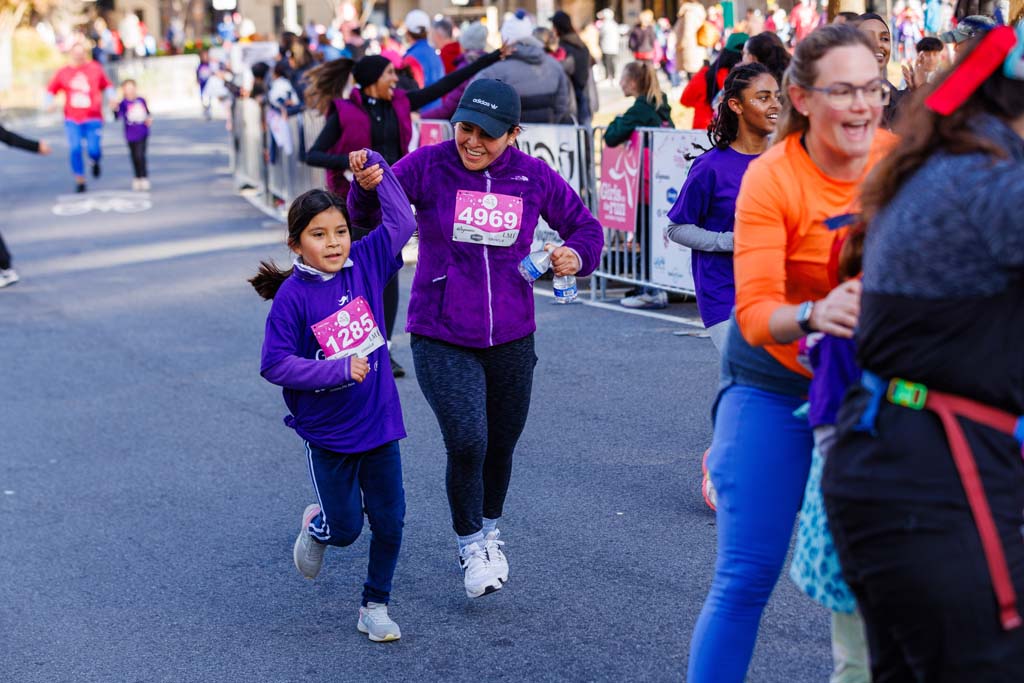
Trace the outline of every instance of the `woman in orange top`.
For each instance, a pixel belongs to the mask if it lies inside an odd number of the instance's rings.
[[[735,231],[736,308],[722,363],[723,381],[715,408],[715,431],[708,464],[717,495],[718,554],[715,577],[692,638],[688,674],[689,683],[739,683],[745,678],[760,619],[782,567],[807,478],[814,438],[806,421],[792,415],[806,399],[810,373],[797,360],[797,340],[814,330],[849,338],[858,320],[860,284],[854,280],[831,290],[827,270],[836,227],[847,222],[861,182],[892,141],[877,129],[890,87],[878,77],[872,42],[850,26],[832,25],[814,31],[798,45],[784,83],[787,100],[774,147],[750,164],[738,195]]]

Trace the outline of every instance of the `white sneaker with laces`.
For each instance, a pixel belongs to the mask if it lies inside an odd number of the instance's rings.
[[[653,310],[654,309],[662,309],[668,307],[668,299],[667,292],[663,291],[657,291],[653,293],[646,292],[636,296],[626,297],[620,300],[620,305],[628,308]]]
[[[293,548],[293,558],[295,566],[306,579],[314,579],[318,574],[322,566],[326,545],[315,540],[309,533],[308,528],[309,524],[320,512],[320,506],[314,503],[307,506],[302,516],[301,527]]]
[[[368,602],[366,606],[359,609],[359,617],[357,623],[357,630],[362,633],[367,634],[370,640],[376,642],[388,642],[401,639],[400,627],[389,617],[387,604]]]
[[[14,269],[0,269],[0,288],[15,284],[20,278]]]
[[[502,582],[497,573],[496,567],[488,561],[486,548],[475,542],[460,550],[461,565],[464,572],[464,586],[468,597],[475,598],[495,592],[502,588]]]
[[[499,540],[500,530],[496,529],[485,536],[484,548],[488,561],[493,567],[497,577],[503,584],[508,582],[509,567],[507,558],[502,549],[504,542]]]

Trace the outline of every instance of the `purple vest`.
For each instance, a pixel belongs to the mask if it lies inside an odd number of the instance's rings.
[[[363,106],[360,89],[353,89],[348,99],[336,99],[334,102],[341,131],[338,141],[330,148],[329,153],[336,155],[348,155],[350,152],[365,148],[372,149],[371,128],[370,118]],[[397,116],[400,147],[403,157],[407,154],[412,138],[412,130],[411,107],[405,91],[395,89],[392,104]],[[327,188],[344,199],[347,195],[350,184],[343,172],[326,169]]]

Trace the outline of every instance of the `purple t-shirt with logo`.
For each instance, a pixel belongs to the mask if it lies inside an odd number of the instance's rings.
[[[668,215],[673,224],[690,224],[715,232],[733,232],[736,200],[742,179],[748,166],[757,156],[742,154],[730,148],[723,150],[714,148],[694,161],[677,199]],[[735,284],[733,270],[733,254],[729,252],[712,252],[694,251],[692,255],[692,268],[699,311],[703,322],[708,327],[728,320],[735,303]]]
[[[138,142],[149,136],[149,127],[146,122],[149,116],[149,111],[145,100],[140,97],[132,100],[122,100],[117,110],[116,117],[124,122],[126,141],[131,142]]]

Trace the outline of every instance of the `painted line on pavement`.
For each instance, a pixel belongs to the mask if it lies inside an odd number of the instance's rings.
[[[698,319],[673,315],[646,310],[629,309],[620,305],[597,301],[593,301],[581,295],[576,301],[589,306],[606,310],[645,317],[694,327],[702,330],[705,329],[703,323]],[[554,293],[544,289],[535,289],[535,294],[554,299]]]
[[[271,245],[282,245],[282,236],[278,233],[262,230],[224,235],[210,236],[201,238],[151,243],[92,252],[39,262],[31,269],[34,274],[55,274],[139,264],[185,256],[204,254],[221,251]]]

